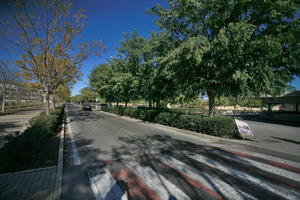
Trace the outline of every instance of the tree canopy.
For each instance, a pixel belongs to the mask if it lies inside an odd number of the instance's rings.
[[[47,102],[47,113],[49,113],[50,105],[49,100],[54,91],[61,87],[65,86],[69,87],[76,81],[80,74],[79,69],[80,65],[88,56],[101,54],[103,50],[103,44],[99,41],[94,41],[87,43],[76,44],[75,40],[84,27],[86,17],[81,11],[75,12],[71,11],[73,3],[69,1],[56,0],[50,1],[45,0],[35,1],[15,0],[9,1],[4,0],[0,4],[2,10],[5,14],[0,23],[0,36],[3,43],[7,48],[16,49],[20,52],[20,57],[17,62],[18,66],[22,69],[24,77],[29,80],[36,82],[42,86]]]
[[[141,38],[136,31],[125,36],[118,51],[118,57],[111,59],[105,69],[99,66],[93,72],[90,78],[92,88],[109,101],[129,101],[135,99],[141,99],[149,101],[149,105],[155,104],[160,106],[160,101],[172,102],[180,102],[197,97],[201,94],[209,96],[209,113],[212,117],[215,104],[215,98],[226,97],[237,97],[250,99],[261,95],[274,94],[284,91],[295,77],[300,75],[299,37],[300,33],[299,25],[300,21],[296,14],[300,2],[292,0],[267,0],[263,1],[257,0],[231,0],[227,1],[215,0],[169,0],[169,8],[164,8],[158,5],[148,12],[157,17],[157,24],[160,29],[159,33],[151,33],[149,38]]]

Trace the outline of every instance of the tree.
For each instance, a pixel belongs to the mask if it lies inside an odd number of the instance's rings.
[[[68,89],[68,87],[64,85],[60,85],[54,92],[54,97],[53,101],[55,106],[55,102],[62,102],[69,101],[71,96],[71,92],[69,87]]]
[[[90,87],[93,91],[97,92],[99,96],[103,98],[108,102],[110,102],[110,103],[114,101],[114,96],[112,88],[113,86],[111,81],[113,74],[112,70],[110,66],[106,64],[99,64],[101,65],[95,67],[92,71],[89,77],[89,83]]]
[[[83,43],[76,46],[74,41],[84,27],[86,17],[81,11],[75,14],[71,13],[72,3],[69,1],[56,0],[48,1],[47,0],[37,1],[14,0],[9,2],[5,0],[1,2],[0,6],[5,9],[3,10],[6,14],[7,18],[1,22],[0,31],[1,38],[12,48],[16,48],[20,51],[21,57],[18,61],[18,65],[22,70],[25,77],[29,80],[35,81],[41,85],[47,102],[47,113],[49,113],[50,107],[50,97],[56,89],[62,85],[68,85],[73,83],[78,78],[80,63],[91,55],[101,55],[103,48],[102,43],[96,41],[89,43]]]
[[[80,91],[81,97],[81,101],[86,102],[96,102],[97,97],[98,97],[97,93],[91,90],[91,89],[87,87],[80,90],[82,91]]]
[[[5,110],[5,103],[7,95],[10,90],[15,89],[14,87],[17,85],[18,76],[17,75],[17,71],[12,69],[12,65],[11,67],[7,62],[0,62],[0,91],[2,95],[2,112],[6,111]]]
[[[287,0],[267,0],[263,1],[257,0],[250,1],[246,0],[217,1],[205,0],[169,0],[170,8],[164,8],[160,6],[155,7],[149,12],[159,17],[157,24],[175,40],[175,47],[169,50],[169,52],[161,57],[160,63],[169,67],[174,73],[174,77],[186,88],[194,90],[205,91],[209,98],[209,115],[212,116],[215,103],[215,97],[224,96],[258,96],[262,94],[270,94],[281,91],[287,87],[288,83],[292,81],[295,75],[300,75],[299,60],[299,43],[300,37],[299,18],[295,14],[299,6],[299,1]]]
[[[71,102],[75,103],[73,102],[78,103],[79,103],[83,102],[82,97],[80,94],[76,95],[71,97]]]

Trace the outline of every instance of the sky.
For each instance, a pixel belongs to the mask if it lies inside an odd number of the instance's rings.
[[[87,17],[87,25],[84,30],[80,39],[84,41],[95,40],[102,40],[106,48],[106,52],[100,57],[92,57],[83,62],[81,70],[83,74],[82,78],[74,86],[72,90],[72,95],[80,94],[79,93],[81,89],[88,86],[88,76],[93,68],[98,65],[103,63],[107,63],[107,60],[112,56],[116,56],[117,52],[116,48],[119,48],[120,41],[124,39],[124,34],[136,31],[143,37],[149,37],[149,32],[159,30],[155,24],[155,18],[152,16],[146,13],[146,10],[151,8],[158,4],[167,7],[169,1],[165,0],[75,0],[74,5],[74,9],[81,8],[85,8],[85,14]]]
[[[101,57],[90,57],[82,63],[81,71],[83,75],[81,79],[74,86],[72,90],[72,95],[79,94],[81,89],[88,86],[88,76],[94,67],[100,64],[107,63],[107,59],[111,57],[115,57],[117,53],[117,49],[120,45],[120,41],[124,39],[124,34],[136,31],[138,32],[140,36],[149,37],[151,31],[158,31],[158,28],[155,24],[156,18],[146,13],[146,10],[151,8],[158,4],[164,7],[168,7],[168,0],[74,0],[74,11],[83,8],[87,17],[87,24],[82,33],[80,38],[77,39],[78,42],[85,42],[93,40],[102,40],[106,48],[106,50]],[[0,49],[0,59],[13,59],[14,52],[8,53]],[[300,91],[300,78],[296,77],[294,81],[290,84]],[[297,14],[300,15],[300,8]]]
[[[167,0],[75,0],[75,9],[79,8],[83,8],[87,11],[85,13],[87,16],[87,25],[82,34],[82,40],[86,41],[91,40],[102,40],[107,50],[101,57],[91,57],[84,62],[81,70],[83,74],[82,78],[74,86],[72,90],[72,95],[80,94],[79,93],[81,89],[88,86],[88,76],[93,68],[98,65],[103,63],[107,63],[107,60],[112,56],[116,56],[117,51],[116,49],[119,45],[120,41],[123,40],[125,33],[129,33],[136,30],[142,37],[149,37],[149,32],[158,30],[155,24],[155,18],[152,16],[146,13],[146,10],[151,8],[158,4],[162,5],[164,7],[168,6]],[[300,90],[300,78],[296,77],[294,81],[291,83],[296,89]]]

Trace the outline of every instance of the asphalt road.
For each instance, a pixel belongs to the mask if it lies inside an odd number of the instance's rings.
[[[271,149],[289,154],[296,155],[300,155],[300,127],[297,127],[285,125],[270,123],[259,122],[253,121],[246,121],[249,125],[252,130],[255,134],[255,137],[257,142],[255,144],[258,146],[262,146],[266,148]]]
[[[300,199],[300,168],[299,157],[267,150],[251,147],[241,144],[232,143],[227,140],[195,136],[187,133],[117,116],[112,114],[95,111],[90,112],[81,110],[79,106],[69,104],[68,109],[68,126],[63,179],[62,199],[107,199],[117,200],[122,199],[164,199],[168,200],[183,199]]]

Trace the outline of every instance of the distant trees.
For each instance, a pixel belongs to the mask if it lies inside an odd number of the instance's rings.
[[[200,94],[207,95],[209,100],[209,115],[213,116],[216,100],[225,97],[238,97],[242,99],[248,99],[265,94],[274,94],[286,89],[295,76],[300,74],[299,18],[295,14],[300,5],[299,1],[287,0],[267,0],[263,1],[255,0],[251,1],[243,0],[238,1],[184,0],[169,0],[170,5],[168,9],[160,6],[153,7],[149,12],[159,18],[157,23],[161,31],[157,33],[152,33],[149,39],[142,38],[135,32],[126,36],[119,49],[117,58],[112,58],[107,65],[96,67],[90,77],[91,88],[96,91],[109,102],[113,101],[117,102],[122,101],[126,102],[136,99],[142,99],[148,101],[150,106],[154,104],[160,107],[161,101],[172,102],[182,102],[199,97]],[[252,104],[245,101],[240,100],[246,105]]]
[[[75,13],[71,13],[72,3],[69,1],[56,0],[52,1],[43,0],[39,1],[14,0],[10,1],[5,0],[0,3],[3,18],[0,24],[0,34],[1,38],[9,48],[16,48],[20,52],[21,56],[17,63],[22,70],[23,75],[26,79],[34,81],[41,85],[47,102],[47,113],[49,113],[50,107],[50,98],[57,89],[62,86],[70,86],[80,75],[79,71],[80,63],[91,55],[97,55],[101,54],[103,47],[101,42],[82,43],[76,46],[74,41],[85,25],[86,16],[81,12]]]

